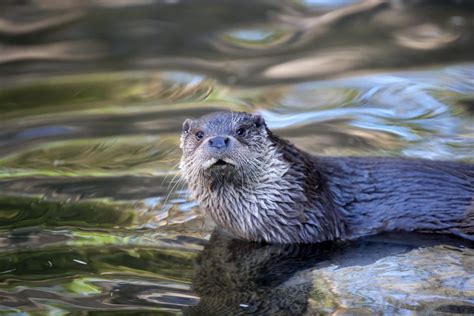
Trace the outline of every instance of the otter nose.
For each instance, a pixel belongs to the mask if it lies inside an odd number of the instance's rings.
[[[216,136],[210,139],[209,139],[208,143],[211,148],[218,149],[223,149],[227,148],[230,142],[230,141],[229,137],[221,136]]]

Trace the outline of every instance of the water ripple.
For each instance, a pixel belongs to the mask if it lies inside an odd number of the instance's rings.
[[[473,313],[472,246],[443,236],[411,235],[380,236],[339,245],[261,245],[234,239],[214,229],[214,224],[204,217],[179,177],[179,135],[183,119],[218,110],[261,112],[271,129],[307,151],[321,155],[362,155],[401,156],[474,161],[474,10],[470,1],[303,0],[299,1],[181,0],[59,1],[25,0],[0,3],[0,278],[0,308],[2,312],[25,314],[109,313],[212,314],[394,314]]]

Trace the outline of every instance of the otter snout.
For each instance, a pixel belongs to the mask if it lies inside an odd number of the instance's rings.
[[[234,160],[230,158],[234,140],[231,137],[223,135],[209,137],[203,144],[203,150],[209,158],[204,162],[203,167],[204,169],[208,169],[215,166],[222,167],[235,166]]]
[[[213,150],[221,151],[226,149],[229,147],[230,143],[230,138],[226,136],[216,136],[209,139],[208,139],[207,143],[208,147],[209,147]]]

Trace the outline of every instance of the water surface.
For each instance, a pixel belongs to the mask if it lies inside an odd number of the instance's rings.
[[[416,235],[389,235],[343,244],[299,246],[259,245],[236,240],[213,230],[213,224],[203,218],[178,176],[179,134],[183,119],[218,110],[248,111],[262,114],[271,130],[317,155],[371,155],[417,157],[431,159],[474,161],[474,5],[469,1],[165,1],[89,1],[13,0],[0,3],[0,309],[6,312],[60,315],[70,312],[152,312],[160,314],[312,314],[336,312],[354,314],[447,313],[474,314],[474,250],[470,243],[445,237]]]

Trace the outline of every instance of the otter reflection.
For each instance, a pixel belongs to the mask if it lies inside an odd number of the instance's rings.
[[[360,266],[367,265],[387,256],[402,254],[419,247],[427,247],[442,244],[460,245],[465,242],[446,237],[412,234],[405,234],[401,236],[382,236],[344,243],[304,244],[269,244],[255,243],[236,239],[220,230],[214,232],[209,242],[196,261],[196,268],[193,280],[193,290],[201,298],[197,305],[188,307],[183,311],[187,315],[232,315],[241,314],[286,315],[300,315],[308,310],[308,298],[318,299],[319,290],[314,288],[311,272],[332,265],[339,267]]]

